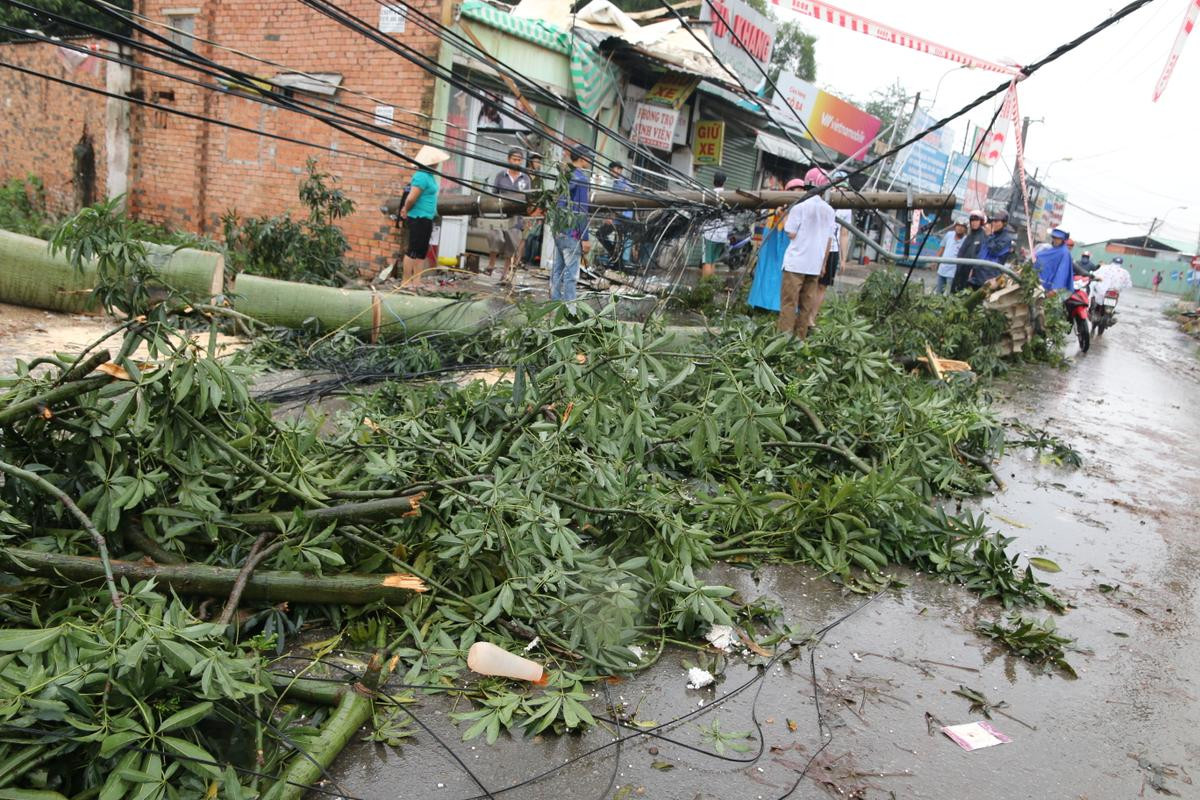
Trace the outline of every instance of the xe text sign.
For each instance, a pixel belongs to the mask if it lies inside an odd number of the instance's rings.
[[[771,103],[778,123],[790,126],[798,116],[816,141],[841,153],[859,159],[863,157],[879,132],[882,121],[851,104],[806,82],[789,72],[782,72],[776,84],[778,90]]]
[[[777,25],[773,19],[755,10],[743,0],[712,0],[701,4],[700,21],[710,25],[710,37],[717,59],[730,70],[752,91],[759,91],[766,82],[759,67],[765,71],[770,62],[777,30]]]
[[[725,125],[724,121],[702,120],[697,123],[693,146],[694,154],[693,164],[698,165],[721,166],[722,160]]]
[[[678,123],[679,111],[661,106],[639,103],[637,109],[631,136],[632,140],[658,150],[671,151],[674,132]]]

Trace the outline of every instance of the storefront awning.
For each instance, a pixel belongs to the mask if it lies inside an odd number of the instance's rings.
[[[764,152],[798,163],[803,164],[810,162],[813,158],[807,151],[786,139],[759,131],[756,138],[756,147]]]

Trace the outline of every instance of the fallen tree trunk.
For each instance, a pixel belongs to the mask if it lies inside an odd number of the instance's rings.
[[[411,592],[423,592],[428,589],[422,580],[412,575],[401,573],[364,575],[352,574],[319,576],[290,571],[257,572],[248,580],[242,597],[273,602],[330,603],[360,605],[378,601],[406,602]],[[114,578],[127,578],[132,582],[153,579],[179,593],[218,596],[228,596],[240,571],[236,569],[193,564],[179,565],[163,565],[122,561],[111,561]],[[16,570],[49,577],[59,575],[79,581],[101,578],[105,569],[98,558],[38,552],[16,548],[6,548],[2,551],[14,564]]]
[[[236,311],[268,325],[298,328],[308,319],[317,319],[325,330],[347,327],[356,327],[378,339],[387,340],[403,339],[416,334],[443,331],[469,332],[485,327],[513,308],[511,304],[498,300],[462,300],[402,294],[387,294],[371,291],[304,284],[242,274],[236,278],[234,306]]]
[[[6,231],[0,231],[0,301],[16,305],[70,313],[98,310],[90,295],[97,283],[95,268],[90,264],[82,271],[75,270],[63,253],[51,255],[47,241]],[[224,276],[224,258],[219,253],[151,244],[147,244],[149,259],[164,283],[198,299],[205,299],[221,293]]]
[[[277,512],[252,512],[229,514],[227,519],[249,527],[273,526],[286,523],[298,514],[302,521],[326,522],[331,521],[417,516],[420,512],[420,501],[424,496],[424,491],[407,495],[320,508],[308,508]]]

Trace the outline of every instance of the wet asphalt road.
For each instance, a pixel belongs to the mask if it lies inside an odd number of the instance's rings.
[[[1200,372],[1197,348],[1160,311],[1171,299],[1133,290],[1122,298],[1121,320],[1083,356],[1070,347],[1068,369],[1027,369],[996,386],[1001,412],[1064,436],[1085,456],[1078,471],[1043,464],[1030,451],[1011,452],[998,467],[1009,488],[977,503],[1022,552],[1056,560],[1063,572],[1044,576],[1073,606],[1056,622],[1081,650],[1068,656],[1080,678],[1041,673],[972,632],[975,624],[1001,615],[964,590],[908,574],[908,587],[889,591],[833,629],[814,651],[813,663],[825,727],[819,730],[807,655],[777,666],[749,690],[719,704],[716,700],[755,674],[735,660],[714,688],[688,690],[681,661],[696,654],[674,650],[637,679],[608,687],[610,701],[637,708],[637,718],[661,723],[707,706],[712,710],[663,732],[677,742],[635,737],[576,762],[536,783],[503,790],[612,740],[612,730],[595,729],[580,737],[463,742],[448,718],[451,698],[422,698],[412,709],[457,753],[495,796],[509,798],[773,799],[786,795],[813,754],[813,766],[789,796],[797,798],[1063,798],[1097,800],[1200,795],[1200,715]],[[466,799],[483,793],[428,733],[420,732],[398,752],[370,744],[353,745],[331,771],[347,796],[379,800],[398,798]],[[770,596],[783,604],[789,622],[816,630],[862,603],[803,568],[770,568],[757,573],[723,566],[713,576],[737,586],[744,597]],[[1013,742],[968,753],[928,727],[926,713],[949,725],[984,719],[951,691],[962,684],[981,691],[1019,721],[996,714],[992,723]],[[750,731],[749,754],[726,749],[728,758],[750,759],[762,741],[764,753],[754,761],[728,762],[687,748],[711,748],[698,729],[715,721],[722,731]],[[601,714],[606,701],[602,693],[594,706]]]

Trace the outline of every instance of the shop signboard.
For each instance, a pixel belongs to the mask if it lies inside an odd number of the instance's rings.
[[[639,103],[633,125],[631,139],[654,149],[670,152],[672,148],[672,142],[679,119],[679,111],[645,103]]]
[[[758,92],[766,83],[763,73],[769,67],[778,25],[772,18],[755,10],[743,0],[708,0],[700,5],[700,22],[708,25],[714,52],[720,61],[737,76],[744,85],[752,91]]]
[[[693,145],[694,157],[693,161],[694,165],[720,166],[722,161],[725,126],[724,121],[708,120],[701,120],[696,125],[696,133]]]

